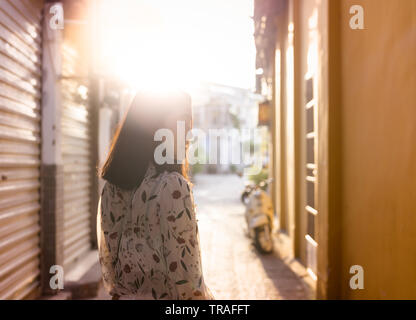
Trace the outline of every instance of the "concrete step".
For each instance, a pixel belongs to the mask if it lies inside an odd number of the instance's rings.
[[[64,286],[65,290],[71,292],[71,297],[73,300],[93,298],[97,295],[99,289],[102,281],[101,273],[101,269],[98,258],[98,254],[97,250],[93,250],[77,261],[67,274],[65,276],[65,282]]]
[[[42,296],[37,299],[39,300],[72,300],[72,292],[70,291],[61,290],[63,291],[59,291],[57,294],[48,296]]]

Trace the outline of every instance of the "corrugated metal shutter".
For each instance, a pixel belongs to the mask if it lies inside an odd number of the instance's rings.
[[[41,45],[41,17],[42,1],[29,1],[19,0],[15,1],[1,0],[0,5],[0,299],[19,299],[33,297],[37,294],[39,286],[40,263],[39,258],[39,227],[40,149]]]
[[[86,83],[83,83],[81,79],[75,77],[77,64],[77,52],[66,43],[62,48],[63,56],[63,70],[64,78],[61,82],[62,98],[62,153],[64,172],[64,265],[65,268],[91,248],[90,229],[90,176],[92,168],[90,158],[90,150],[89,113],[88,106],[85,96],[87,88]]]

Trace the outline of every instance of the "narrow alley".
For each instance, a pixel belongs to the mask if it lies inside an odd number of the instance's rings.
[[[239,198],[244,186],[243,179],[235,175],[197,175],[195,179],[194,195],[199,223],[202,258],[205,279],[216,299],[230,299],[234,300],[247,299],[307,299],[308,293],[302,282],[279,258],[277,254],[267,255],[260,255],[256,251],[250,240],[246,235],[246,223],[244,217],[244,207]]]
[[[0,300],[109,300],[113,298],[210,299],[209,288],[216,300],[416,300],[416,145],[416,0],[81,0],[0,0]],[[195,216],[198,220],[200,247],[195,246],[196,233]],[[198,248],[202,254],[203,278],[201,272]],[[190,202],[191,181],[195,204]],[[104,290],[104,280],[107,286],[113,297]]]

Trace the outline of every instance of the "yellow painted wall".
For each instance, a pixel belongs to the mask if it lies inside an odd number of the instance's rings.
[[[342,0],[341,14],[342,105],[341,122],[342,142],[341,146],[342,162],[341,242],[339,247],[341,263],[341,297],[349,299],[381,299],[416,298],[416,0]],[[365,12],[365,30],[351,30],[349,26],[349,8],[356,4],[363,5]],[[364,267],[364,290],[350,290],[349,285],[349,267],[355,263]]]

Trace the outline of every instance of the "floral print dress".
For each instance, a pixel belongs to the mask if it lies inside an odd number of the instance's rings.
[[[199,243],[198,227],[196,219],[192,194],[188,181],[179,173],[173,172],[157,174],[154,167],[150,166],[141,185],[135,190],[123,190],[107,182],[103,189],[98,209],[97,228],[99,255],[105,287],[112,296],[127,296],[134,299],[212,299],[212,295],[204,282],[202,271]]]

